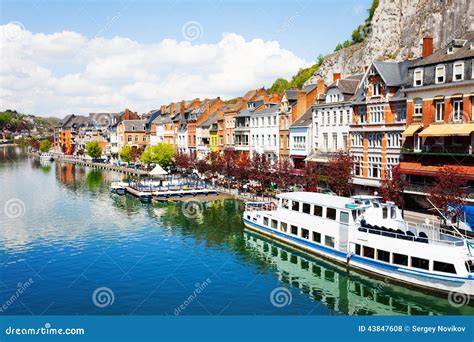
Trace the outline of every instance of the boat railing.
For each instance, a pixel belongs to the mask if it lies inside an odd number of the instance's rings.
[[[401,233],[394,231],[383,230],[372,227],[363,227],[361,226],[357,229],[361,232],[369,234],[377,235],[409,241],[419,243],[427,243],[439,245],[450,246],[461,247],[465,245],[465,240],[454,236],[452,241],[436,239],[431,237],[426,236],[414,235],[409,235],[405,233]]]
[[[273,211],[277,209],[277,204],[274,202],[246,202],[245,205],[245,211]]]

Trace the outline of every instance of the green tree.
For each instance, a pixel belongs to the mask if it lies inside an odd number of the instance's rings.
[[[102,154],[102,150],[97,141],[91,141],[87,143],[85,147],[87,155],[94,159],[99,158]]]
[[[132,157],[132,148],[129,146],[123,146],[120,151],[120,157],[123,161],[127,162],[127,163],[131,161]]]
[[[289,87],[289,83],[286,79],[282,78],[277,78],[279,79],[276,79],[272,86],[268,89],[268,93],[281,93]]]
[[[48,139],[42,139],[39,146],[41,152],[48,152],[50,149],[52,144],[51,143]]]
[[[166,167],[173,163],[173,160],[175,152],[172,145],[163,143],[159,143],[158,145],[154,146],[148,146],[142,154],[140,158],[143,163],[148,164],[153,163],[158,164],[163,167]]]

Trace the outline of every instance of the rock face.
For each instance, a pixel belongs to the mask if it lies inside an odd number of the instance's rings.
[[[345,76],[363,71],[365,66],[370,64],[374,60],[400,60],[421,56],[421,48],[422,38],[426,36],[433,36],[434,50],[443,47],[453,39],[462,36],[466,31],[474,30],[474,0],[381,0],[374,14],[370,30],[367,37],[363,42],[338,51],[327,56],[320,68],[306,83],[311,84],[316,83],[317,77],[323,77],[326,83],[332,82],[332,72],[338,72]]]

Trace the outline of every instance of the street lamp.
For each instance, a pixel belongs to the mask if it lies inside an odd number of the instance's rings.
[[[406,179],[406,174],[402,174],[404,173],[400,174],[401,183],[401,187],[402,203],[402,216],[404,219],[404,190]]]

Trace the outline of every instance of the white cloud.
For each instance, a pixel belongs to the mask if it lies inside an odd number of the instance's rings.
[[[247,90],[265,85],[269,87],[276,77],[290,77],[309,63],[279,46],[278,42],[256,39],[247,42],[242,36],[232,33],[225,33],[219,42],[212,44],[194,44],[189,41],[180,41],[165,39],[156,44],[142,44],[123,37],[89,39],[77,33],[65,31],[51,34],[33,33],[11,23],[0,27],[1,51],[0,62],[0,109],[14,109],[27,113],[62,117],[68,113],[85,114],[96,111],[119,111],[126,107],[141,112],[146,112],[168,102],[188,99],[220,96],[224,98],[243,95]]]

